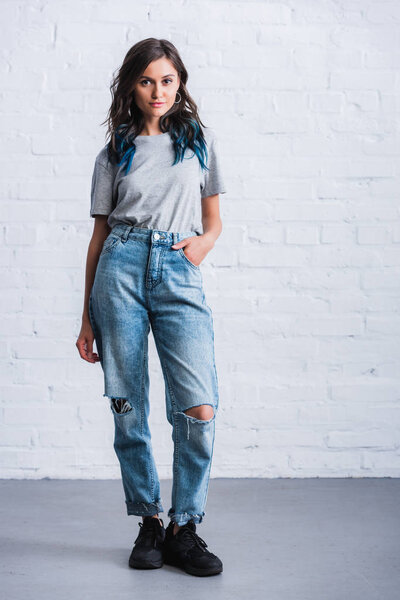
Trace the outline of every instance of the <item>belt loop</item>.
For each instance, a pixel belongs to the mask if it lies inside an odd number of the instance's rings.
[[[124,243],[125,243],[133,226],[126,226],[121,237],[121,241]]]
[[[177,238],[179,238],[178,233],[174,232],[173,233],[173,244],[174,246],[177,242],[178,244],[179,239]]]

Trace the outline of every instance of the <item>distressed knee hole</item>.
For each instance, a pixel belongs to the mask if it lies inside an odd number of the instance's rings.
[[[111,400],[112,405],[114,409],[117,413],[124,413],[128,412],[132,410],[132,407],[129,401],[125,398],[116,398],[112,397]]]
[[[205,444],[208,447],[215,417],[215,413],[213,405],[200,405],[186,410],[181,413],[186,416],[187,432],[186,437],[189,441],[191,433],[191,428],[194,436],[195,443],[198,443],[202,448]]]
[[[189,408],[184,411],[185,414],[194,418],[198,420],[208,421],[214,418],[214,409],[212,405],[207,404],[203,404]]]

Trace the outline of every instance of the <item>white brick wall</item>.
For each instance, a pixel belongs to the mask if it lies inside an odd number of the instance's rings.
[[[113,449],[113,422],[103,390],[102,367],[81,361],[74,345],[80,329],[86,252],[94,221],[88,217],[91,174],[95,156],[104,143],[105,129],[99,126],[108,108],[110,78],[132,43],[150,36],[167,38],[176,44],[190,73],[189,88],[198,103],[203,122],[217,129],[228,191],[220,200],[224,231],[202,266],[208,300],[213,309],[220,399],[212,477],[293,477],[400,476],[400,316],[399,124],[400,2],[380,0],[326,1],[319,0],[174,2],[102,1],[7,1],[1,2],[3,60],[0,97],[2,233],[1,238],[1,325],[0,476],[4,478],[120,478],[119,465]],[[151,430],[160,477],[171,477],[172,449],[170,426],[165,417],[163,380],[153,340],[150,336]]]

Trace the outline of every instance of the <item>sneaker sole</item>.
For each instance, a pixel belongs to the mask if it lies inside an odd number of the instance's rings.
[[[129,567],[137,569],[153,569],[160,568],[162,567],[164,563],[163,561],[155,562],[144,562],[144,563],[136,561],[129,561]]]
[[[170,558],[164,557],[164,564],[176,567],[182,569],[189,574],[200,576],[210,576],[219,574],[223,571],[223,567],[219,568],[206,570],[204,569],[196,569],[198,568],[188,566],[186,567],[179,562],[174,560]]]

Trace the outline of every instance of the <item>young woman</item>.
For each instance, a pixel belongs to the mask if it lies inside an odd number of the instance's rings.
[[[142,515],[139,532],[128,563],[132,568],[159,568],[165,563],[177,566],[194,575],[214,575],[224,570],[221,560],[207,549],[207,544],[196,532],[196,524],[202,523],[207,498],[215,432],[215,418],[218,407],[218,383],[214,353],[213,316],[205,298],[200,264],[213,247],[222,229],[219,211],[219,193],[225,193],[217,149],[217,139],[212,129],[202,129],[196,106],[186,87],[188,73],[175,47],[168,40],[149,38],[134,45],[128,52],[111,86],[113,100],[107,118],[110,141],[96,156],[92,182],[90,215],[96,219],[88,250],[82,327],[76,344],[82,359],[92,363],[100,362],[104,373],[105,395],[109,398],[115,426],[114,448],[119,459],[128,515]],[[165,381],[167,419],[172,426],[172,438],[174,443],[172,505],[168,512],[170,522],[166,529],[158,514],[163,511],[157,470],[154,462],[148,420],[149,412],[148,337],[151,326]],[[95,339],[98,354],[92,351]]]

